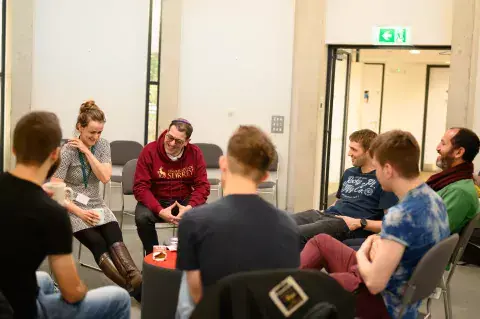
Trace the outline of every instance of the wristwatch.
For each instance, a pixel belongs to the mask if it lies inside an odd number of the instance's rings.
[[[364,218],[360,219],[360,221],[361,229],[365,229],[365,228],[367,225],[367,220]]]

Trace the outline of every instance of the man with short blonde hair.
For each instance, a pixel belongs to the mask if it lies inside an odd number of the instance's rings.
[[[275,158],[276,154],[274,145],[265,133],[253,126],[240,126],[229,140],[226,156],[222,156],[219,160],[224,197],[211,204],[192,209],[185,214],[179,225],[179,242],[177,262],[177,268],[186,272],[187,292],[181,289],[180,305],[186,294],[191,296],[194,303],[198,303],[202,296],[204,289],[213,285],[220,279],[234,273],[246,271],[285,268],[297,268],[299,264],[299,238],[296,225],[287,213],[276,208],[257,195],[257,186],[268,177],[268,168]]]

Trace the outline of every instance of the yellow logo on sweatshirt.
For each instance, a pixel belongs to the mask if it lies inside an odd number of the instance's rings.
[[[188,166],[181,169],[164,171],[163,167],[160,167],[158,171],[159,178],[168,179],[172,179],[189,178],[193,176],[194,172],[194,167],[192,165]]]
[[[158,174],[160,178],[166,178],[166,174],[163,170],[163,167],[160,167],[158,171]]]

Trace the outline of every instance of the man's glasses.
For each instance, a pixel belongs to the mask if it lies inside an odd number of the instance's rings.
[[[172,135],[168,134],[165,135],[167,136],[165,136],[168,143],[173,142],[171,141],[175,141],[175,145],[182,145],[186,142],[183,140],[174,138]]]

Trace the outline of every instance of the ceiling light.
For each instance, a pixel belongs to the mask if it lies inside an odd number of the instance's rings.
[[[410,50],[409,53],[412,54],[420,54],[421,51],[419,50]]]

